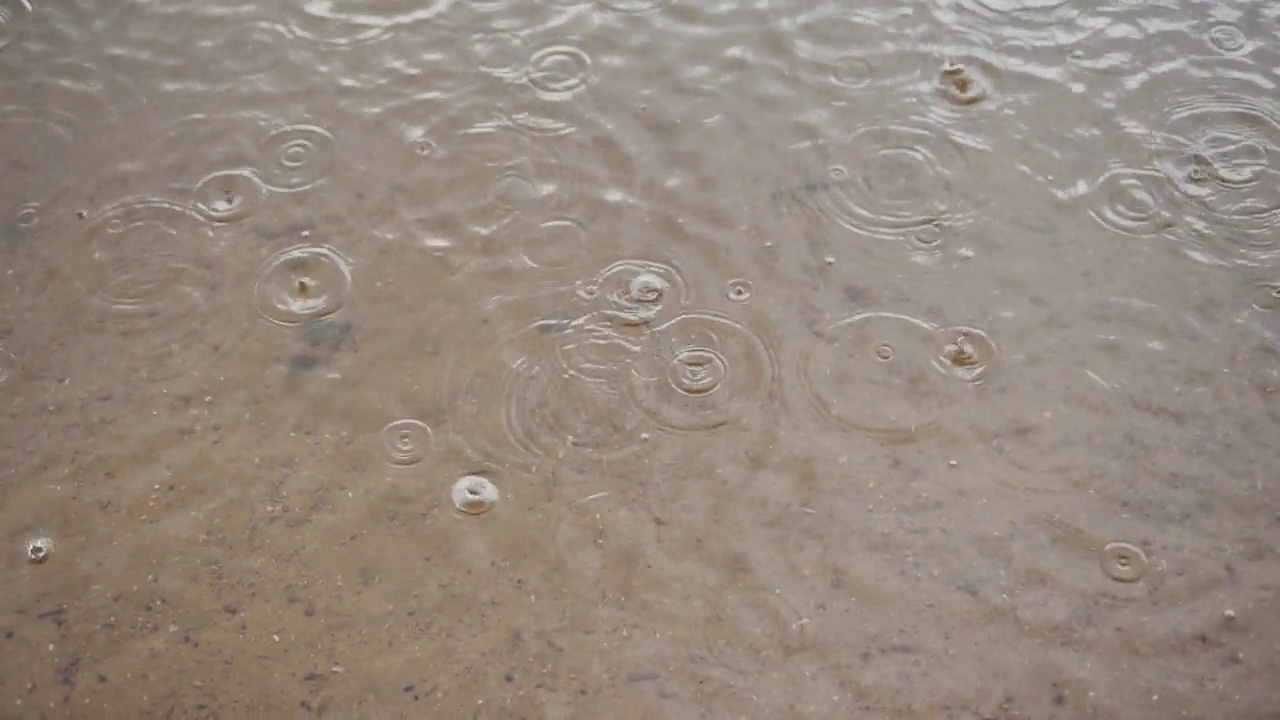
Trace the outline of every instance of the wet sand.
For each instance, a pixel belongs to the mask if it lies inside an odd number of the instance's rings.
[[[1280,6],[1273,2],[1076,3],[1022,0],[702,3],[671,0],[484,0],[162,3],[0,0],[0,717],[863,718],[1280,718],[1280,444]]]

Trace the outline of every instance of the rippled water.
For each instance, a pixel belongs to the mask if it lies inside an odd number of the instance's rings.
[[[267,2],[0,0],[0,531],[0,717],[279,715],[532,718],[1280,718],[1280,444],[1280,4],[1272,0],[931,0],[927,2],[596,0],[275,0]]]

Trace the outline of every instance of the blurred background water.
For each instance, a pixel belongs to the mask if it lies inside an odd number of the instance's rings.
[[[856,4],[807,0],[273,0],[266,2],[0,0],[0,717],[876,718],[1280,718],[1280,441],[1280,3],[1273,0],[873,0]]]

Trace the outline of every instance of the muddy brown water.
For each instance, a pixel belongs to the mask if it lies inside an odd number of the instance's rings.
[[[1269,1],[874,0],[853,4],[807,0],[500,0],[197,2],[2,0],[0,29],[0,717],[889,718],[984,720],[1023,718],[1280,718],[1280,6]]]

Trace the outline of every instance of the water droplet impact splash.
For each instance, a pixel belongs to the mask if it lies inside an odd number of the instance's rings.
[[[24,544],[24,555],[27,561],[32,564],[43,564],[49,559],[54,549],[54,542],[51,538],[42,536],[29,539]]]
[[[224,223],[238,222],[250,217],[263,201],[265,189],[253,173],[241,170],[223,170],[208,175],[198,183],[194,190],[194,202],[198,211],[211,222]]]
[[[415,465],[423,461],[434,446],[434,436],[429,426],[420,421],[412,419],[402,419],[391,422],[384,427],[381,434],[384,456],[389,465],[404,467]]]
[[[955,106],[966,106],[976,104],[988,98],[993,90],[993,70],[972,59],[959,60],[954,58],[944,63],[939,72],[938,89],[943,98]]]
[[[1209,264],[1260,267],[1272,265],[1280,259],[1280,243],[1274,231],[1280,226],[1280,106],[1268,97],[1237,94],[1226,88],[1190,95],[1183,88],[1186,77],[1168,71],[1137,85],[1121,101],[1122,106],[1136,109],[1135,115],[1119,120],[1126,130],[1143,139],[1155,156],[1154,166],[1163,176],[1159,192],[1167,194],[1178,211],[1170,215],[1177,221],[1166,233],[1189,257]],[[1211,74],[1216,65],[1196,71]]]
[[[986,333],[974,328],[956,327],[942,329],[937,332],[941,340],[941,352],[935,357],[935,365],[945,374],[969,382],[979,382],[983,381],[997,353],[997,349],[994,343]]]
[[[499,490],[492,482],[483,476],[475,475],[467,475],[456,481],[451,489],[451,498],[456,509],[463,513],[470,515],[479,515],[489,512],[500,498]]]
[[[615,263],[601,272],[588,284],[579,289],[578,296],[593,303],[604,314],[623,326],[638,326],[652,324],[686,302],[687,292],[683,277],[674,267],[654,262],[629,260]]]
[[[1101,563],[1104,573],[1111,579],[1117,582],[1130,583],[1140,581],[1146,574],[1149,567],[1149,562],[1145,553],[1142,549],[1129,543],[1121,542],[1111,542],[1104,547],[1101,554]]]
[[[753,286],[750,281],[743,279],[734,279],[729,282],[726,292],[726,298],[732,302],[739,303],[745,303],[750,300]]]
[[[259,272],[255,287],[256,306],[261,316],[274,323],[282,325],[295,325],[331,316],[343,308],[351,294],[352,280],[348,263],[331,247],[313,245],[298,245],[284,250],[269,258]]]

